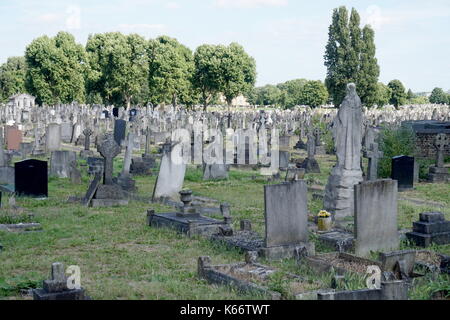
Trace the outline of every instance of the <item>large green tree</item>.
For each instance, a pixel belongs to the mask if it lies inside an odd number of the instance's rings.
[[[47,36],[43,36],[36,39],[26,48],[25,57],[27,66],[26,79],[26,88],[28,92],[36,96],[38,103],[54,104],[57,103],[69,103],[75,100],[79,102],[85,102],[85,84],[86,62],[86,54],[83,46],[75,42],[75,38],[70,34],[66,32],[59,32],[55,37],[51,38]]]
[[[0,101],[5,101],[11,96],[17,93],[25,92],[26,61],[24,57],[9,57],[6,62],[0,66]]]
[[[295,80],[290,80],[283,83],[277,85],[278,88],[282,90],[283,95],[281,96],[282,100],[280,103],[286,108],[291,108],[297,105],[301,105],[301,100],[300,96],[303,86],[307,83],[307,79],[293,79]]]
[[[144,38],[136,34],[124,35],[118,32],[90,35],[86,44],[86,48],[89,58],[90,71],[88,74],[88,90],[91,95],[100,95],[105,103],[110,103],[125,104],[128,109],[131,103],[136,96],[141,96],[142,91],[149,88],[145,85],[148,75],[147,41]]]
[[[244,94],[253,88],[256,80],[256,63],[254,59],[246,53],[243,47],[236,43],[232,43],[221,52],[220,53],[221,58],[220,65],[220,73],[219,77],[220,81],[220,91],[224,96],[229,107],[232,105],[232,100],[241,94]]]
[[[379,68],[375,55],[374,32],[369,26],[365,26],[361,31],[360,24],[360,17],[357,11],[353,8],[349,17],[348,12],[345,6],[342,6],[333,10],[332,21],[329,27],[329,38],[325,50],[324,63],[327,68],[327,73],[325,81],[326,86],[333,102],[337,107],[342,102],[346,91],[346,85],[353,81],[356,85],[357,91],[361,98],[363,104],[368,105],[373,105],[375,101],[375,95],[379,72]]]
[[[395,79],[389,82],[388,85],[391,91],[391,96],[389,102],[391,104],[397,107],[406,103],[407,99],[406,89],[400,80]]]
[[[429,98],[430,103],[437,104],[449,104],[450,102],[449,97],[450,99],[450,95],[446,94],[443,90],[444,89],[438,88],[437,87],[433,89],[431,94]]]
[[[389,104],[391,96],[391,89],[386,85],[381,82],[380,81],[377,85],[376,90],[376,95],[375,104],[380,107],[384,106],[388,104]]]
[[[190,49],[179,43],[176,39],[165,36],[149,41],[148,49],[149,65],[149,95],[151,103],[171,103],[176,106],[178,100],[186,104],[190,104],[194,103],[196,94],[192,84],[192,79],[194,75],[194,68],[195,68],[193,55]]]
[[[300,93],[299,104],[306,105],[313,107],[317,107],[325,104],[328,100],[329,95],[327,90],[325,86],[322,82],[318,80],[319,81],[308,81],[303,87]]]

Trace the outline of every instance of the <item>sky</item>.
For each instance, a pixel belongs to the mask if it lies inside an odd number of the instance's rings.
[[[54,36],[60,30],[71,32],[78,42],[84,45],[90,34],[117,31],[127,34],[136,32],[147,38],[154,38],[161,35],[174,37],[193,50],[201,44],[228,44],[232,42],[239,42],[250,55],[255,58],[257,66],[257,85],[274,84],[297,78],[324,80],[326,73],[323,57],[333,8],[343,5],[356,8],[361,16],[362,24],[370,24],[375,30],[376,55],[381,71],[379,80],[386,83],[393,79],[398,79],[415,92],[431,91],[435,87],[440,87],[447,91],[450,87],[450,0],[396,0],[348,1],[320,0],[119,0],[0,0],[0,64],[5,62],[9,56],[23,55],[26,47],[33,39],[43,35]]]

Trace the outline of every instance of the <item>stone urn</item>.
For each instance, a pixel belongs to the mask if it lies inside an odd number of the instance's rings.
[[[183,203],[185,207],[189,205],[192,201],[192,190],[183,190],[179,192],[180,196],[180,199]]]

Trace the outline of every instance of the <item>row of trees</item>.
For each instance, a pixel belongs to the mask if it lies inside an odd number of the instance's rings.
[[[324,84],[320,81],[315,81],[303,79],[295,79],[276,85],[267,85],[262,87],[258,87],[251,90],[247,96],[248,102],[255,105],[270,105],[279,107],[290,108],[296,105],[308,105],[312,107],[316,107],[328,103],[329,94]]]
[[[175,39],[165,36],[148,40],[136,34],[126,35],[116,32],[90,35],[85,47],[76,43],[72,34],[60,31],[55,37],[42,36],[34,40],[27,46],[24,57],[12,57],[0,68],[0,98],[4,100],[14,93],[26,91],[37,97],[38,103],[54,104],[59,103],[69,103],[73,101],[93,103],[109,103],[128,106],[136,104],[182,103],[188,105],[202,103],[205,107],[220,94],[224,96],[229,106],[234,98],[251,90],[256,80],[256,64],[254,59],[246,53],[242,46],[233,42],[229,46],[219,45],[201,45],[194,53]]]

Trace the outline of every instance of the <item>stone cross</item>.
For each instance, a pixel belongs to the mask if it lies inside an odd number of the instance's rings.
[[[377,174],[378,168],[378,163],[379,159],[383,156],[383,152],[378,150],[378,143],[371,143],[370,145],[370,149],[366,151],[366,155],[369,160],[368,166],[368,170],[367,179],[370,180],[375,180],[379,177],[377,177],[378,173]]]
[[[321,133],[319,128],[315,128],[313,132],[315,141],[315,146],[321,146],[320,133]]]
[[[450,143],[450,140],[446,134],[442,133],[441,133],[436,136],[434,143],[435,148],[437,149],[436,160],[436,167],[440,167],[440,168],[444,167],[444,150],[446,146]]]
[[[93,132],[90,128],[87,128],[83,130],[83,133],[85,137],[84,146],[84,150],[90,150],[90,136],[91,136]]]
[[[109,133],[104,136],[101,142],[97,146],[98,151],[104,159],[104,179],[103,183],[107,185],[114,184],[112,179],[113,175],[113,159],[121,152],[121,147],[115,142],[113,134]]]

